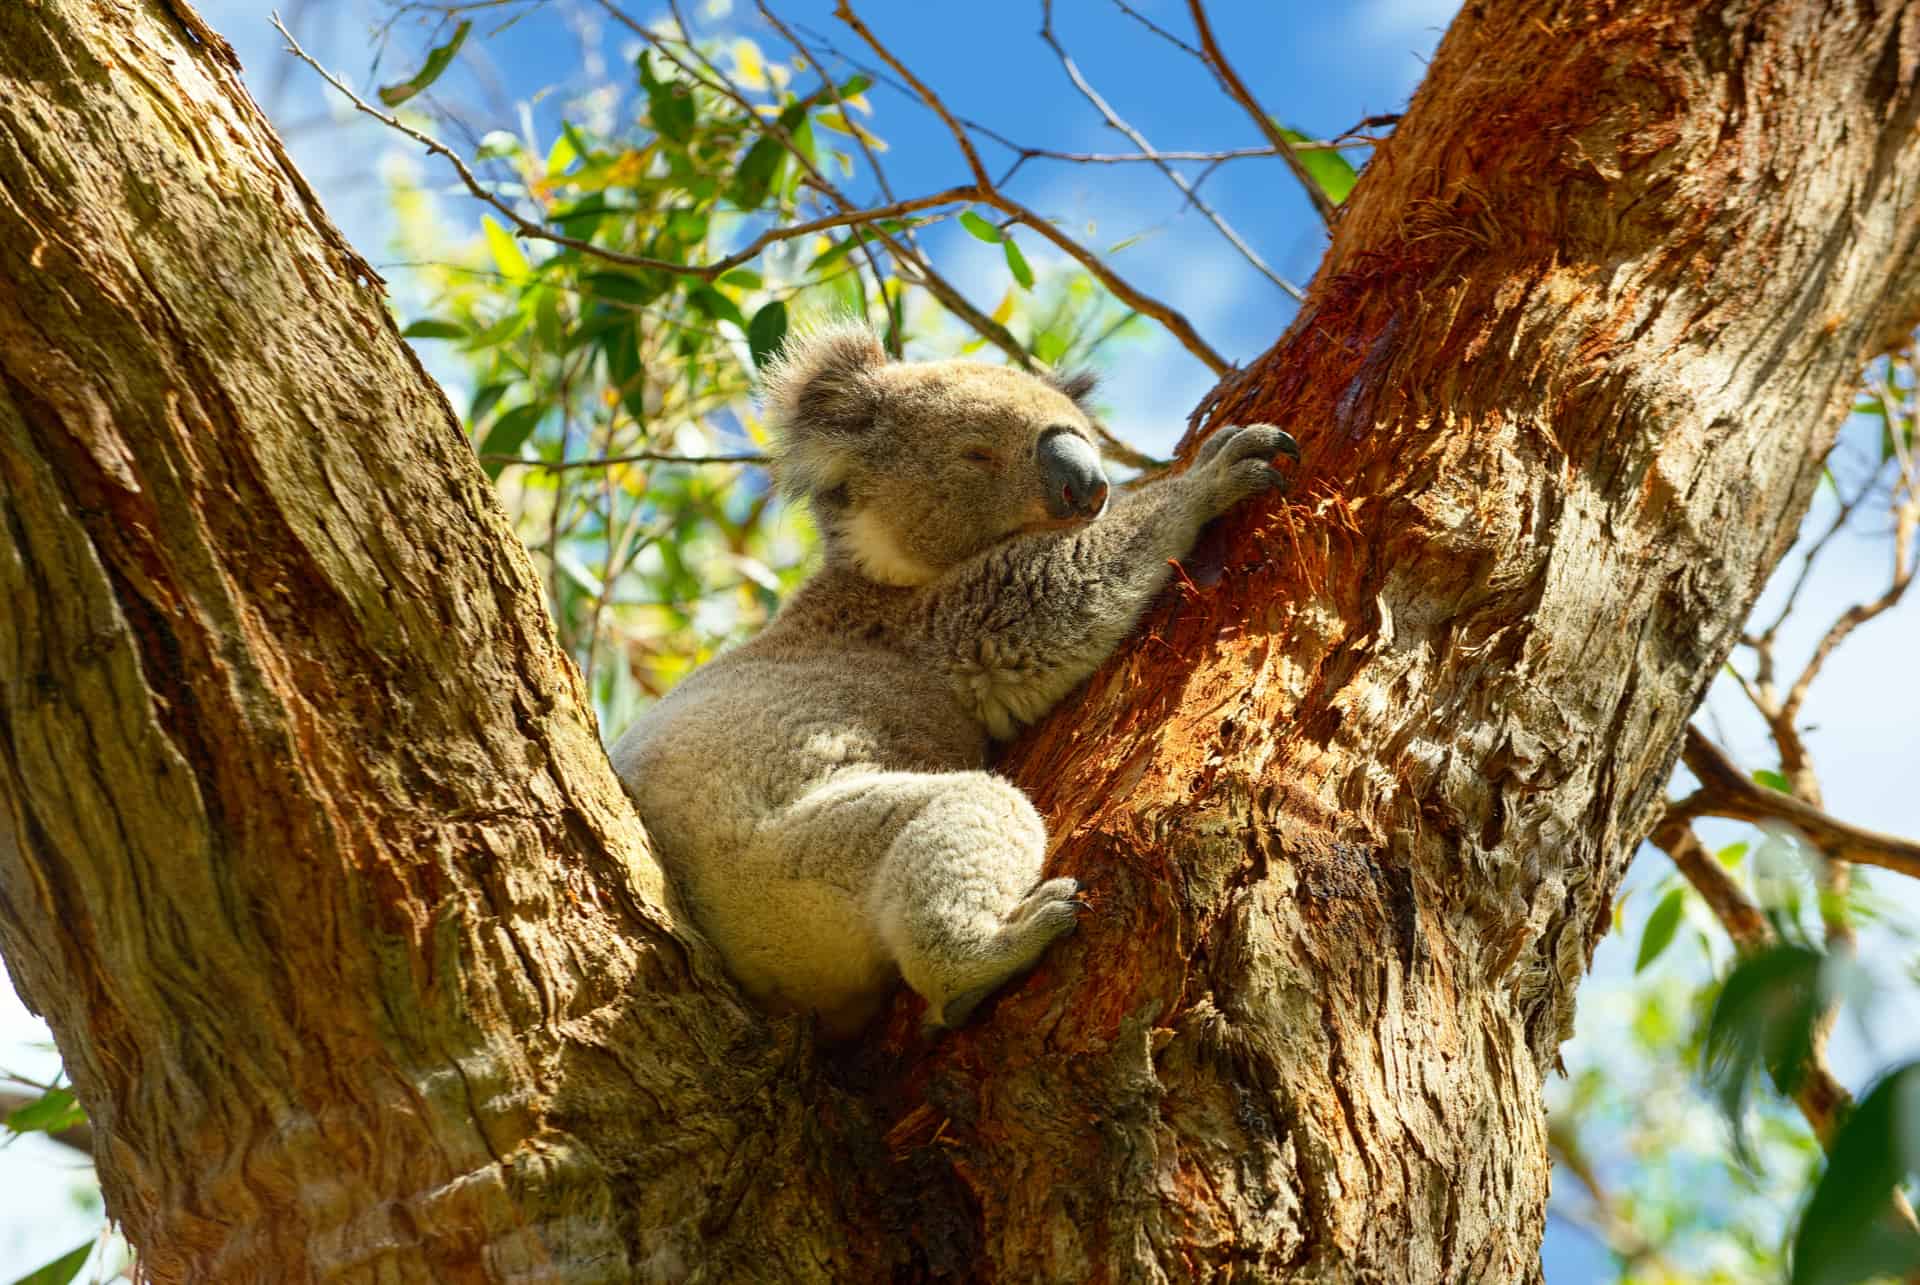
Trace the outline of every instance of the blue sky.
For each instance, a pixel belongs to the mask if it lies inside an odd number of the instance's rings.
[[[1032,162],[1011,189],[1029,204],[1104,246],[1147,232],[1115,265],[1138,286],[1178,307],[1217,350],[1241,365],[1263,352],[1293,318],[1293,303],[1190,211],[1170,184],[1148,166],[1087,168]],[[1367,114],[1401,111],[1456,4],[1448,0],[1365,0],[1343,5],[1216,0],[1210,8],[1222,44],[1258,98],[1281,120],[1314,135],[1340,131]],[[901,57],[955,109],[1029,144],[1068,150],[1132,150],[1087,107],[1037,34],[1039,4],[988,0],[966,6],[861,2],[856,7]],[[255,95],[289,137],[296,160],[356,246],[388,275],[408,316],[406,269],[394,263],[381,176],[404,165],[446,191],[443,209],[460,226],[477,226],[478,209],[452,190],[448,169],[366,119],[353,117],[310,71],[282,55],[266,9],[254,0],[200,0],[201,13],[237,46]],[[1888,684],[1914,643],[1912,611],[1865,629],[1815,690],[1813,743],[1835,813],[1885,830],[1920,832],[1911,786],[1917,702]],[[1059,34],[1092,84],[1161,150],[1258,145],[1256,128],[1190,59],[1106,4],[1060,4]],[[0,1280],[81,1242],[98,1227],[98,1215],[74,1204],[87,1169],[50,1144],[27,1138],[0,1153]],[[576,79],[582,49],[555,13],[589,14],[593,4],[560,4],[491,41],[477,23],[471,63],[446,85],[483,109],[473,128],[519,128],[519,105]],[[1223,166],[1206,181],[1205,194],[1279,273],[1304,286],[1326,238],[1306,199],[1278,162],[1254,159]],[[1151,450],[1169,445],[1214,377],[1170,339],[1133,344],[1105,375],[1117,431]],[[402,23],[391,56],[376,66],[368,28],[380,10],[367,0],[282,4],[307,49],[363,91],[412,72],[426,33]],[[891,179],[903,195],[966,180],[959,154],[936,119],[882,86],[870,93]],[[929,240],[946,271],[977,302],[990,309],[1007,283],[999,252],[942,227]],[[1629,974],[1634,931],[1608,942],[1583,993],[1583,1023],[1567,1055],[1570,1063],[1606,1050],[1606,1031],[1588,1028]],[[0,987],[0,1067],[46,1075],[55,1067],[43,1029]],[[1883,565],[1857,546],[1810,593],[1808,617],[1823,620],[1873,588]],[[1548,1279],[1555,1285],[1610,1279],[1604,1259],[1584,1233],[1552,1222],[1545,1251]],[[686,0],[696,25],[748,34],[775,53],[781,41],[743,4],[719,17],[701,0]],[[858,42],[831,18],[831,0],[779,0],[779,12],[852,52]],[[1739,694],[1715,689],[1735,751],[1764,766],[1757,724],[1740,716]],[[1139,11],[1184,35],[1184,3],[1139,3]],[[1856,1084],[1870,1067],[1865,1050],[1842,1048],[1843,1069]],[[599,51],[613,65],[626,60],[627,39],[610,35]],[[1634,883],[1659,873],[1654,861],[1641,861]],[[1049,257],[1029,240],[1024,243],[1037,268]],[[553,97],[530,109],[550,120]],[[1812,642],[1789,634],[1789,653]],[[865,179],[855,193],[879,200]],[[988,165],[1007,158],[989,146]]]

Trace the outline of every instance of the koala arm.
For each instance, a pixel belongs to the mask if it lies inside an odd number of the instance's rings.
[[[1242,500],[1282,485],[1284,477],[1269,463],[1278,452],[1298,456],[1291,437],[1270,425],[1222,429],[1207,440],[1188,472],[1126,495],[1101,517],[1072,531],[1031,534],[999,545],[949,573],[927,594],[919,629],[962,703],[999,740],[1038,719],[1108,657],[1171,575],[1171,561],[1189,553],[1202,526]]]

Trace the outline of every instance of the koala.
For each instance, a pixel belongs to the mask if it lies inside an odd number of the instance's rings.
[[[814,1011],[831,1037],[847,1038],[869,1023],[900,976],[926,1000],[929,1027],[952,1027],[1075,926],[1083,905],[1075,879],[1042,877],[1048,832],[1028,797],[986,767],[990,745],[1041,717],[1113,652],[1212,517],[1284,483],[1275,455],[1299,456],[1292,438],[1270,425],[1220,429],[1203,444],[1188,471],[1112,499],[1084,404],[1091,380],[1053,381],[971,361],[893,362],[866,329],[840,325],[794,340],[765,373],[763,397],[782,488],[811,503],[824,544],[824,563],[761,633],[692,673],[620,737],[610,754],[691,914],[748,994],[772,1011]]]

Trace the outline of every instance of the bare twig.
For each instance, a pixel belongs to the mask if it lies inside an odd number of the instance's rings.
[[[834,78],[827,73],[817,53],[803,42],[772,10],[765,0],[756,0],[758,11],[808,62],[818,69],[826,89],[864,156],[886,200],[891,203],[897,200],[884,168],[864,129],[858,128]],[[874,248],[862,237],[858,249],[872,272],[889,320],[885,341],[891,355],[897,359],[902,355],[904,340],[904,321],[899,299],[888,293]],[[913,228],[909,224],[904,230],[907,244],[918,246]]]
[[[756,454],[694,456],[652,451],[640,451],[608,456],[554,460],[550,461],[503,454],[483,454],[478,457],[484,462],[549,471],[560,471],[644,462],[685,465],[749,464],[764,465],[770,462],[770,457]]]
[[[1631,1267],[1646,1265],[1665,1267],[1664,1259],[1658,1247],[1647,1239],[1620,1210],[1617,1202],[1603,1184],[1573,1125],[1550,1119],[1548,1126],[1548,1148],[1556,1173],[1564,1172],[1572,1176],[1587,1193],[1589,1218],[1580,1222]]]
[[[1755,783],[1695,727],[1689,726],[1683,753],[1686,764],[1700,782],[1700,789],[1669,806],[1668,817],[1684,823],[1704,814],[1756,822],[1782,822],[1795,828],[1828,859],[1872,865],[1920,879],[1920,843],[1864,829],[1838,819],[1800,798]]]
[[[839,0],[834,11],[888,65],[896,70],[948,128],[965,157],[980,190],[979,200],[1013,217],[1077,261],[1118,298],[1137,311],[1155,319],[1186,348],[1218,376],[1233,368],[1229,362],[1201,338],[1184,316],[1171,307],[1137,290],[1093,253],[1033,211],[999,191],[988,176],[970,136],[933,91],[911,74],[861,20],[846,0]]]
[[[1205,61],[1228,94],[1247,112],[1304,188],[1324,221],[1331,224],[1337,208],[1302,163],[1291,142],[1259,104],[1221,51],[1214,37],[1202,0],[1188,0],[1188,6],[1199,36]]]
[[[1915,566],[1913,547],[1916,524],[1920,522],[1920,494],[1909,488],[1904,502],[1896,502],[1892,577],[1887,589],[1873,600],[1853,605],[1834,622],[1816,645],[1809,659],[1787,694],[1782,705],[1782,716],[1789,721],[1796,719],[1812,683],[1831,654],[1856,628],[1898,605],[1913,580]]]
[[[925,105],[939,116],[958,146],[977,184],[984,188],[992,187],[988,174],[969,133],[950,113],[942,100],[882,44],[853,10],[847,0],[837,0],[834,15],[850,27],[912,90]]]
[[[1115,6],[1123,13],[1163,40],[1202,62],[1206,61],[1205,54],[1173,33],[1144,15],[1123,0],[1114,0]]]
[[[1264,276],[1297,301],[1304,301],[1304,292],[1296,285],[1278,275],[1241,237],[1225,219],[1201,199],[1195,186],[1175,167],[1158,156],[1145,136],[1124,120],[1084,77],[1053,31],[1053,0],[1042,0],[1043,23],[1040,37],[1054,52],[1072,83],[1109,126],[1125,136],[1148,157],[1200,213]]]
[[[448,160],[469,192],[508,219],[520,235],[551,242],[623,266],[639,267],[710,281],[754,259],[770,245],[838,228],[902,217],[927,208],[981,199],[976,189],[962,186],[874,208],[843,208],[840,212],[809,221],[767,229],[742,249],[709,264],[697,265],[621,252],[554,231],[528,219],[484,186],[455,152],[433,137],[368,104],[309,55],[275,17],[275,25],[288,42],[288,51],[309,65],[355,107]]]

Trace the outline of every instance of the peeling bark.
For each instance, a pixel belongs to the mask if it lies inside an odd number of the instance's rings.
[[[1215,392],[1207,418],[1287,424],[1308,450],[1292,499],[1222,525],[1137,641],[1006,762],[1053,822],[1057,865],[1094,889],[1100,914],[964,1032],[919,1046],[906,1000],[869,1042],[823,1053],[803,1024],[753,1014],[672,910],[528,567],[445,403],[396,335],[374,275],[341,241],[241,87],[231,51],[182,3],[41,0],[0,10],[0,948],[21,994],[49,1020],[92,1122],[105,1197],[157,1280],[1116,1279],[1536,1280],[1548,1174],[1539,1086],[1571,1024],[1574,991],[1698,700],[1799,520],[1861,362],[1920,312],[1920,9],[1857,4],[1469,3],[1405,119],[1351,196],[1302,314],[1273,350]]]

